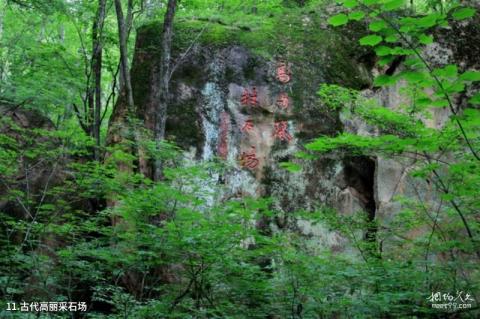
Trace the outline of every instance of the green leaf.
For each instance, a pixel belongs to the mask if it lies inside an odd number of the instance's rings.
[[[369,24],[369,29],[372,31],[377,32],[387,27],[386,23],[382,20],[378,20]]]
[[[449,65],[448,65],[444,68],[445,72],[445,76],[450,77],[456,77],[458,74],[458,69],[457,65],[451,64]]]
[[[478,93],[473,96],[473,97],[469,99],[469,103],[474,104],[480,105],[480,93]]]
[[[449,24],[447,20],[443,20],[438,22],[438,26],[442,28],[448,28],[449,26]]]
[[[363,37],[362,37],[359,41],[361,45],[368,46],[374,46],[380,43],[383,39],[381,36],[375,35],[371,35]]]
[[[445,99],[439,99],[441,100],[436,100],[431,103],[430,105],[434,107],[447,107],[449,104],[447,100]]]
[[[338,14],[328,19],[328,23],[334,26],[340,26],[346,24],[348,21],[349,20],[347,15],[343,14]]]
[[[471,8],[459,8],[461,9],[457,9],[452,15],[452,17],[456,20],[463,20],[474,16],[476,11],[475,9]]]
[[[445,89],[449,93],[459,93],[464,91],[465,89],[465,85],[462,83],[455,83]]]
[[[384,9],[387,11],[391,11],[399,8],[403,6],[404,4],[404,0],[393,0],[388,2],[384,5]]]
[[[413,29],[412,26],[408,25],[405,25],[399,28],[400,32],[404,33],[408,33]]]
[[[385,38],[385,42],[392,43],[396,42],[398,41],[398,37],[395,35],[390,35]]]
[[[399,74],[399,76],[400,76],[406,80],[413,83],[417,83],[423,81],[425,78],[424,74],[420,72],[412,71],[405,71]]]
[[[430,35],[421,34],[419,37],[419,39],[420,43],[425,44],[425,45],[433,43],[433,37],[434,36]]]
[[[439,14],[430,14],[430,15],[414,20],[414,24],[415,24],[420,27],[427,28],[429,28],[435,25],[437,21],[438,15]]]
[[[387,86],[395,84],[397,80],[397,78],[393,76],[385,75],[379,75],[381,76],[377,76],[374,81],[374,86],[378,86],[376,87],[383,86]]]
[[[473,82],[478,81],[480,81],[480,72],[478,71],[467,71],[461,75],[460,78],[461,80]]]
[[[418,68],[425,65],[423,63],[418,57],[414,56],[411,56],[406,59],[404,63],[405,65],[411,68]]]
[[[344,7],[351,9],[357,6],[358,4],[357,0],[343,0],[342,3]]]
[[[375,50],[376,54],[379,56],[386,56],[391,54],[391,48],[390,48],[386,46],[378,46]]]
[[[438,68],[433,70],[433,75],[438,76],[452,78],[456,77],[458,74],[458,68],[456,65],[452,64],[450,64],[443,68]]]
[[[432,101],[429,97],[422,97],[420,98],[419,98],[415,100],[415,104],[419,106],[427,106],[431,105]]]
[[[389,64],[393,62],[395,58],[394,56],[389,55],[387,56],[382,56],[379,60],[378,62],[379,66],[384,66]]]
[[[394,55],[409,55],[414,54],[414,51],[410,49],[407,49],[402,47],[396,46],[398,47],[391,48],[391,54]]]
[[[365,17],[365,13],[361,11],[357,11],[350,13],[348,16],[350,20],[353,20],[358,21],[364,18]]]

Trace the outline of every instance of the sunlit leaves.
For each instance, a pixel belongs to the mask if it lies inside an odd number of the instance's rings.
[[[389,36],[385,37],[385,41],[389,43],[393,43],[398,41],[398,35],[387,35]]]
[[[344,7],[351,9],[357,6],[358,4],[358,0],[342,0],[342,3]]]
[[[393,76],[385,75],[380,75],[376,77],[374,81],[374,85],[378,87],[385,86],[387,86],[395,84],[397,82],[397,78]]]
[[[419,42],[425,45],[433,43],[433,36],[431,35],[421,34],[419,37]]]
[[[395,10],[400,8],[405,5],[405,0],[389,0],[391,1],[387,1],[383,6],[384,10],[389,11]]]
[[[391,48],[386,46],[379,46],[375,48],[375,50],[376,54],[381,57],[384,56],[390,55],[392,52]]]
[[[445,20],[445,16],[437,13],[432,13],[425,16],[419,17],[404,17],[398,20],[400,26],[399,31],[406,33],[410,33],[414,34],[418,32],[423,32],[428,29],[437,25],[442,24]]]
[[[381,20],[377,20],[369,24],[369,29],[372,31],[377,32],[387,27],[387,25],[385,21]]]
[[[380,137],[360,136],[347,133],[343,133],[333,138],[323,137],[325,138],[320,138],[311,143],[310,143],[305,146],[308,150],[323,153],[330,152],[335,150],[342,151],[350,155],[354,154],[358,155],[363,154],[367,154],[379,148],[394,153],[404,151],[406,146],[414,143],[414,140],[403,140],[396,136],[392,135],[383,135]]]
[[[476,93],[474,96],[469,99],[469,103],[477,105],[480,105],[480,93]]]
[[[365,13],[361,11],[354,11],[356,12],[351,12],[348,16],[349,19],[351,20],[358,21],[364,18],[365,17]]]
[[[412,55],[415,53],[412,49],[408,48],[406,48],[399,46],[397,46],[391,49],[391,54],[394,55]]]
[[[430,14],[424,17],[420,18],[414,20],[414,24],[417,26],[424,28],[428,28],[432,27],[437,24],[437,19],[441,18],[440,17],[438,14],[434,13],[435,14]]]
[[[457,77],[458,73],[458,69],[457,65],[451,64],[449,65],[448,65],[443,68],[439,68],[435,69],[432,73],[435,75],[449,78],[453,78]]]
[[[440,66],[431,64],[422,47],[434,43],[434,29],[448,27],[447,15],[442,13],[457,5],[443,2],[445,7],[420,13],[398,11],[393,14],[387,11],[400,9],[407,1],[366,1],[361,2],[369,8],[362,7],[368,15],[368,27],[372,34],[359,40],[362,45],[373,46],[378,59],[376,63],[384,73],[375,78],[374,86],[383,88],[379,94],[382,98],[384,93],[399,92],[389,104],[392,109],[377,107],[356,97],[355,103],[344,102],[342,116],[347,123],[361,119],[368,129],[359,131],[358,135],[350,133],[342,133],[334,137],[320,137],[305,147],[312,152],[355,155],[382,156],[392,157],[401,162],[403,158],[414,159],[413,171],[414,183],[428,183],[428,189],[435,192],[433,203],[441,199],[445,202],[456,202],[456,207],[440,204],[438,208],[430,207],[430,200],[418,202],[410,198],[409,209],[405,209],[401,214],[403,230],[409,230],[431,222],[417,219],[422,212],[435,210],[443,227],[452,234],[462,232],[461,236],[454,235],[443,242],[441,238],[437,238],[438,243],[432,244],[432,238],[437,235],[434,228],[428,240],[416,234],[415,242],[422,242],[422,247],[443,252],[459,249],[473,255],[474,249],[471,241],[463,239],[462,222],[458,215],[458,210],[470,213],[479,211],[478,190],[480,186],[480,178],[478,174],[478,162],[470,148],[478,151],[480,147],[480,118],[478,110],[457,105],[457,96],[470,96],[468,103],[480,106],[480,94],[471,84],[480,80],[480,71],[470,70],[465,72],[454,63]],[[456,20],[462,20],[472,17],[475,13],[474,9],[457,7],[448,14]],[[449,118],[439,115],[445,110],[435,110],[435,108],[458,110],[458,114]],[[399,68],[393,68],[399,60],[398,56],[405,56]],[[447,192],[439,186],[439,181],[449,186]],[[395,90],[384,88],[397,83]],[[472,225],[473,218],[468,216],[467,220]],[[439,4],[437,0],[428,4]]]
[[[384,66],[389,65],[391,63],[395,60],[395,57],[391,55],[386,55],[388,56],[381,56],[378,61],[378,65],[383,67]]]
[[[463,119],[466,126],[470,128],[476,129],[480,128],[480,110],[476,109],[469,108],[464,110],[463,115]]]
[[[446,92],[450,94],[463,92],[465,89],[465,84],[456,82],[454,83],[447,83],[443,82],[443,85],[446,91]]]
[[[467,19],[474,16],[476,12],[476,10],[472,8],[459,8],[461,9],[457,9],[452,13],[452,17],[456,20],[462,20]]]
[[[334,26],[340,26],[345,24],[348,23],[348,16],[344,14],[338,14],[328,19],[329,24],[333,25]]]
[[[430,163],[432,164],[427,164],[422,166],[418,168],[413,171],[412,176],[422,178],[426,178],[431,175],[434,170],[438,170],[441,167],[440,164],[436,163]]]
[[[369,36],[362,37],[359,41],[361,45],[368,46],[374,46],[382,42],[383,38],[381,36],[375,35],[367,35]]]
[[[409,84],[412,84],[420,88],[426,88],[430,87],[435,84],[435,82],[427,72],[422,71],[418,70],[420,71],[403,71],[398,74],[397,77],[401,78],[409,82]]]
[[[348,107],[354,103],[358,92],[336,85],[322,84],[319,89],[317,93],[323,103],[331,109],[338,110],[344,107]]]
[[[461,75],[460,78],[462,80],[472,82],[480,81],[480,72],[478,71],[467,71]]]
[[[448,107],[449,105],[449,101],[444,98],[442,99],[440,99],[432,101],[428,104],[428,106],[435,107],[443,108],[444,107]]]

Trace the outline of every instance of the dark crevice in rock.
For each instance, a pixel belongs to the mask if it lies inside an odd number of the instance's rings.
[[[374,189],[375,173],[376,164],[374,160],[365,156],[357,156],[355,157],[351,157],[344,159],[344,167],[345,181],[347,186],[353,188],[356,192],[356,194],[361,203],[363,208],[367,214],[367,218],[368,226],[366,230],[364,239],[368,242],[374,243],[376,240],[376,234],[377,230],[374,221],[375,221],[376,205]]]
[[[399,56],[401,57],[396,57],[389,66],[385,73],[385,74],[390,76],[394,74],[397,69],[402,63],[405,59],[405,56]]]

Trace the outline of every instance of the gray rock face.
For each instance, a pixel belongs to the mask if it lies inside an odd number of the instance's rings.
[[[168,109],[166,132],[167,138],[176,142],[196,161],[206,161],[221,158],[227,166],[225,176],[213,176],[225,184],[226,188],[223,198],[246,196],[270,196],[275,199],[273,205],[280,215],[269,221],[270,227],[297,229],[309,236],[314,235],[327,247],[337,250],[345,249],[339,234],[331,233],[323,226],[315,226],[290,218],[290,213],[300,210],[314,210],[324,205],[333,206],[345,214],[352,214],[359,210],[374,210],[373,193],[374,163],[364,158],[323,158],[305,161],[294,159],[293,155],[302,149],[305,142],[322,134],[336,134],[342,125],[337,115],[323,109],[316,96],[319,84],[336,79],[329,75],[328,62],[336,52],[328,50],[316,52],[318,59],[305,64],[283,58],[266,59],[255,54],[244,46],[236,45],[213,46],[196,44],[175,68],[171,83],[171,99]],[[152,129],[154,116],[149,102],[154,93],[158,59],[155,55],[155,48],[149,40],[152,35],[150,29],[143,33],[139,32],[132,70],[134,93],[138,115],[142,118],[147,129]],[[365,79],[366,69],[364,65],[350,56],[342,56],[343,63],[352,66],[352,78]],[[300,172],[292,173],[280,167],[281,163],[292,160],[299,162],[303,168]],[[125,114],[120,100],[110,123],[118,123]],[[342,84],[340,77],[337,83]]]
[[[386,225],[402,210],[402,206],[394,199],[400,196],[417,200],[433,207],[437,207],[442,205],[437,193],[429,181],[412,178],[409,173],[418,167],[418,163],[423,161],[422,157],[411,157],[413,158],[397,159],[377,157],[374,182],[374,193],[376,206],[375,215],[380,223]],[[449,64],[456,64],[459,68],[459,72],[480,69],[478,54],[478,41],[473,41],[471,48],[465,44],[474,39],[480,39],[480,30],[477,25],[480,21],[478,14],[473,20],[466,22],[453,22],[449,29],[442,29],[435,33],[436,42],[428,45],[422,53],[426,61],[434,68],[442,68]],[[398,111],[402,106],[410,103],[405,94],[401,94],[401,90],[406,88],[406,83],[401,81],[394,85],[383,88],[377,91],[363,90],[365,96],[377,100],[380,105]],[[346,131],[364,136],[377,136],[380,133],[357,118],[348,118],[342,113],[340,117]],[[422,120],[427,127],[440,129],[448,122],[452,114],[448,107],[442,108],[433,108],[429,110],[430,115]],[[460,110],[465,106],[466,97],[471,96],[472,92],[467,91],[466,94],[452,96],[454,105],[458,105]],[[442,156],[448,161],[455,161],[450,155],[446,154]],[[400,65],[395,72],[401,72],[404,66]],[[411,236],[418,236],[419,233],[412,232]],[[384,242],[384,247],[388,246],[388,242]],[[478,91],[478,87],[473,89]]]
[[[19,106],[2,104],[0,108],[0,113],[2,120],[0,124],[0,133],[12,139],[15,143],[9,143],[6,149],[11,148],[13,154],[18,155],[11,161],[7,171],[0,172],[1,177],[0,190],[0,210],[18,218],[30,218],[32,203],[39,203],[44,195],[44,190],[46,186],[56,185],[62,178],[63,158],[57,158],[57,164],[53,165],[50,157],[39,158],[41,154],[34,155],[21,155],[30,151],[35,154],[35,147],[40,147],[56,149],[60,143],[51,137],[44,136],[29,130],[54,130],[54,125],[50,120],[37,111],[27,110]],[[14,196],[10,194],[12,189],[20,190],[24,193]],[[9,160],[8,155],[1,161],[4,166]]]
[[[192,161],[208,161],[219,157],[228,165],[223,176],[214,175],[211,181],[225,184],[226,191],[221,196],[225,199],[244,196],[268,196],[274,199],[273,206],[279,215],[266,222],[267,226],[274,229],[288,228],[299,231],[318,244],[336,251],[349,249],[342,238],[323,225],[312,225],[305,221],[292,218],[292,211],[312,211],[323,206],[334,207],[340,214],[351,215],[364,210],[370,219],[376,219],[381,223],[388,223],[402,207],[394,200],[397,195],[413,197],[420,196],[425,200],[436,200],[430,185],[413,180],[408,174],[415,166],[415,160],[400,161],[391,159],[358,157],[344,158],[333,156],[307,160],[295,158],[294,154],[303,150],[303,144],[321,135],[335,135],[342,131],[363,135],[376,136],[379,132],[358,119],[335,113],[323,106],[315,94],[322,83],[334,84],[361,89],[369,86],[371,71],[363,62],[368,55],[351,54],[362,50],[353,47],[357,41],[349,42],[345,38],[359,39],[353,30],[343,29],[344,34],[336,34],[309,18],[304,21],[305,26],[325,33],[324,40],[313,44],[307,41],[295,44],[301,54],[267,58],[254,54],[246,45],[230,44],[215,45],[198,43],[184,57],[181,44],[174,56],[176,64],[171,83],[171,99],[168,107],[167,138],[174,141],[184,149]],[[148,130],[154,128],[154,114],[151,101],[156,89],[158,62],[157,50],[159,29],[147,27],[139,31],[133,64],[132,75],[137,112]],[[477,59],[457,45],[452,45],[451,31],[438,33],[436,44],[425,49],[425,57],[436,66],[454,62],[466,69],[476,67]],[[383,106],[394,109],[407,102],[399,92],[405,83],[375,91],[364,90],[365,95],[375,99]],[[425,123],[431,127],[442,127],[450,115],[448,110],[436,109]],[[292,173],[282,168],[281,163],[290,161],[296,162],[303,168],[298,172]],[[112,123],[121,122],[125,112],[120,101],[112,118]],[[455,25],[454,28],[463,28],[461,39],[472,37],[472,27]]]
[[[221,158],[227,166],[224,176],[213,176],[213,183],[219,181],[225,185],[224,199],[242,196],[269,196],[275,199],[273,205],[280,215],[268,222],[271,227],[296,229],[308,234],[315,234],[332,249],[343,249],[336,236],[329,236],[325,227],[308,225],[303,221],[296,221],[290,217],[292,212],[302,210],[311,211],[323,206],[334,207],[340,214],[351,215],[361,210],[367,212],[369,217],[388,222],[401,207],[393,200],[397,195],[420,196],[430,200],[436,199],[430,187],[413,180],[408,174],[415,166],[415,161],[400,161],[391,159],[358,157],[346,158],[332,156],[304,161],[293,156],[303,149],[303,144],[320,135],[335,135],[342,131],[374,136],[379,133],[357,118],[347,118],[343,113],[337,114],[323,107],[316,94],[320,84],[325,83],[361,88],[365,87],[370,75],[367,67],[345,47],[353,43],[338,41],[343,36],[323,30],[326,40],[313,46],[303,43],[297,45],[303,59],[293,54],[268,58],[253,53],[247,46],[236,43],[217,45],[198,42],[184,55],[181,44],[174,54],[175,70],[172,77],[166,129],[167,138],[174,141],[183,148],[190,159],[196,161],[206,161]],[[132,70],[134,94],[138,115],[150,131],[154,126],[154,112],[152,105],[158,74],[158,29],[148,27],[139,30]],[[436,45],[426,48],[425,57],[434,64],[439,65],[458,61],[460,49],[441,37],[448,37],[448,33],[440,35]],[[400,92],[405,83],[375,91],[366,90],[364,94],[379,101],[381,105],[394,109],[407,102]],[[440,127],[449,119],[449,110],[437,109],[425,123],[432,127]],[[290,161],[297,162],[303,168],[298,172],[292,173],[282,168],[281,163]],[[121,122],[125,111],[121,100],[111,119],[112,123]],[[473,59],[467,54],[464,62],[458,62],[466,68],[474,68]],[[309,18],[304,27],[315,27]],[[347,37],[352,37],[352,30],[345,30]],[[469,33],[474,32],[467,26],[463,26]],[[332,50],[332,42],[337,46]]]

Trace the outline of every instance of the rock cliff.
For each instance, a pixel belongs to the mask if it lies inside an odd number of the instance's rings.
[[[275,38],[283,49],[274,45],[245,40],[252,36],[252,30],[229,30],[229,26],[215,25],[201,30],[181,21],[176,26],[178,35],[174,55],[174,69],[166,129],[167,138],[183,148],[187,157],[195,161],[222,159],[227,166],[226,174],[211,176],[214,180],[227,186],[224,198],[243,196],[271,196],[278,216],[266,222],[270,228],[287,228],[299,230],[306,235],[313,235],[324,246],[339,250],[346,249],[341,237],[321,226],[313,226],[304,221],[291,219],[288,213],[301,210],[310,211],[322,206],[335,207],[339,213],[349,215],[361,210],[367,212],[370,219],[388,220],[400,207],[392,199],[399,194],[416,195],[407,174],[414,163],[402,163],[389,159],[379,158],[331,156],[306,160],[293,156],[302,150],[305,143],[320,135],[335,135],[344,130],[372,135],[377,134],[360,122],[346,120],[342,115],[323,106],[316,93],[321,83],[336,84],[364,91],[365,95],[375,98],[386,107],[394,108],[400,103],[398,87],[371,91],[371,80],[375,72],[372,52],[358,46],[358,40],[364,30],[359,26],[332,29],[325,25],[325,17],[311,12],[298,23],[303,30],[297,39],[286,31]],[[141,28],[138,33],[132,69],[133,88],[137,114],[148,130],[154,129],[154,111],[151,103],[158,83],[160,24],[155,23]],[[444,57],[443,51],[449,53],[444,63],[461,55],[468,64],[470,54],[460,54],[461,48],[452,45],[447,34],[438,34],[442,48],[428,48],[431,59]],[[110,134],[124,122],[125,104],[120,98],[110,124]],[[294,173],[281,167],[291,161],[299,163],[302,168]],[[432,121],[444,121],[449,114],[439,112]],[[191,41],[182,41],[181,33],[192,32]],[[219,31],[222,35],[223,42],[214,42]],[[229,31],[236,37],[225,36]],[[428,185],[422,187],[428,194]]]
[[[375,163],[367,158],[322,158],[314,160],[294,159],[294,154],[303,150],[303,144],[320,135],[335,135],[344,127],[337,114],[322,106],[317,96],[318,87],[323,83],[339,84],[357,89],[369,87],[371,81],[370,70],[370,53],[356,45],[361,32],[350,28],[338,31],[328,28],[321,17],[307,17],[301,22],[305,30],[300,39],[284,38],[287,50],[281,53],[275,51],[269,56],[258,54],[256,48],[243,41],[235,39],[220,44],[202,40],[218,30],[206,30],[196,42],[177,45],[174,56],[175,70],[172,77],[166,131],[167,139],[172,140],[184,149],[187,157],[197,161],[220,159],[228,166],[224,175],[211,177],[226,185],[225,198],[244,196],[268,196],[274,198],[274,207],[280,213],[268,224],[274,228],[300,229],[306,234],[316,233],[327,247],[336,247],[341,240],[338,235],[300,221],[289,220],[289,213],[300,210],[313,210],[323,205],[333,206],[347,215],[359,210],[375,211],[373,188]],[[152,104],[158,76],[158,50],[161,28],[160,24],[151,24],[139,29],[132,69],[133,88],[137,114],[148,130],[154,129],[154,112]],[[121,126],[124,120],[125,104],[120,100],[112,117],[110,128]],[[294,160],[304,168],[294,173],[282,168],[282,163]],[[322,33],[322,43],[311,43],[311,39],[319,38],[307,35],[313,31]],[[180,22],[177,33],[183,28]],[[246,33],[253,31],[235,31]]]

